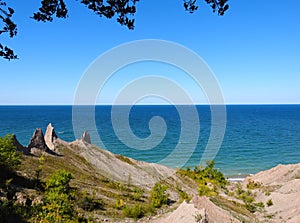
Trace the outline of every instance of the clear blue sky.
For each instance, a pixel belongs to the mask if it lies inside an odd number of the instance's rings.
[[[300,5],[298,0],[279,1],[267,0],[251,0],[229,1],[230,7],[225,16],[221,17],[213,13],[203,0],[198,0],[199,9],[195,14],[190,14],[184,11],[182,0],[142,0],[137,4],[136,23],[136,28],[132,31],[120,26],[116,21],[98,17],[84,7],[79,1],[71,0],[66,1],[69,11],[69,19],[56,19],[51,23],[39,23],[29,18],[40,5],[39,1],[17,1],[7,0],[8,4],[15,9],[14,21],[18,24],[18,35],[12,40],[1,34],[0,38],[1,42],[13,48],[21,59],[8,62],[0,58],[0,104],[72,104],[75,91],[80,78],[90,63],[104,52],[120,44],[130,41],[144,39],[161,39],[176,42],[193,50],[203,58],[214,72],[222,88],[225,100],[227,104],[293,103],[300,103]],[[192,94],[201,94],[195,90]]]

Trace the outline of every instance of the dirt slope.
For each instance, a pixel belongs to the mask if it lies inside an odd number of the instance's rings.
[[[266,205],[266,209],[267,213],[265,215],[270,215],[270,220],[265,222],[283,223],[281,222],[292,223],[300,223],[300,164],[281,165],[281,164],[269,170],[260,172],[250,177],[246,178],[244,182],[243,181],[244,186],[251,180],[255,182],[259,182],[262,184],[261,188],[256,189],[257,197],[257,201],[262,201],[265,205],[270,199],[273,204],[269,206]]]

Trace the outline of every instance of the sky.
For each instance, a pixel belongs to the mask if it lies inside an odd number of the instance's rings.
[[[204,1],[198,0],[199,9],[193,14],[184,11],[182,0],[142,0],[137,3],[137,12],[135,16],[135,30],[129,30],[125,27],[118,24],[115,19],[110,20],[96,16],[78,1],[72,0],[66,1],[70,16],[66,19],[56,19],[51,23],[37,22],[29,18],[40,6],[39,1],[17,1],[7,0],[7,4],[16,10],[13,19],[18,25],[18,35],[12,39],[0,34],[0,42],[13,48],[20,59],[11,61],[0,59],[0,105],[56,105],[73,104],[77,87],[83,75],[91,63],[101,55],[118,45],[137,40],[150,39],[156,39],[169,41],[179,44],[197,53],[207,64],[213,72],[222,90],[225,104],[300,104],[300,12],[300,3],[295,0],[281,1],[265,0],[237,1],[229,0],[230,8],[223,16],[219,16],[211,11]],[[181,84],[197,103],[206,103],[205,93],[195,85],[188,76],[181,71],[168,65],[143,63],[133,66],[129,69],[125,68],[113,77],[103,88],[97,99],[98,104],[110,104],[119,90],[135,78],[145,75],[161,75]],[[150,98],[147,102],[152,103],[161,103],[161,99]],[[136,73],[130,77],[131,72]]]

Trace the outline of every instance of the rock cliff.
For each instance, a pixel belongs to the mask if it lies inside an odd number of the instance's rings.
[[[48,148],[53,151],[55,151],[55,148],[54,141],[58,138],[54,130],[54,128],[50,122],[49,125],[47,127],[46,132],[44,138],[45,143]]]

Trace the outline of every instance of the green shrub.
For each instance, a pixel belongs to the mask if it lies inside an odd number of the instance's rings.
[[[249,191],[246,191],[239,195],[239,198],[245,202],[243,203],[251,203],[255,201],[254,196],[255,195],[252,195],[251,191],[247,190]]]
[[[202,172],[204,178],[208,178],[212,184],[213,183],[214,185],[218,185],[222,187],[223,188],[225,188],[228,183],[224,176],[221,172],[214,168],[215,163],[213,162],[215,161],[206,161],[207,165]]]
[[[145,214],[145,212],[142,206],[138,204],[135,204],[135,205],[131,207],[128,205],[125,206],[123,210],[123,214],[127,217],[137,219],[142,218]]]
[[[199,196],[208,196],[208,197],[212,196],[216,196],[217,194],[214,190],[210,189],[206,184],[202,183],[203,184],[200,184],[198,188],[198,192]]]
[[[257,209],[256,206],[250,203],[246,203],[245,205],[246,209],[250,211],[252,213],[256,212]]]
[[[119,198],[116,199],[115,207],[120,210],[124,208],[124,203],[123,199]]]
[[[260,182],[256,182],[251,180],[250,179],[247,185],[247,189],[252,189],[250,190],[254,189],[261,188],[262,184]]]
[[[241,199],[244,203],[244,205],[248,211],[249,210],[252,214],[253,213],[257,211],[262,211],[264,207],[264,205],[262,202],[254,203],[255,202],[255,198],[256,194],[251,192],[251,190],[246,190],[248,191],[243,190],[240,184],[238,184],[235,192],[238,199]],[[247,185],[248,189],[250,186],[250,188],[254,187],[257,188],[259,184],[253,184],[251,183],[249,187]]]
[[[156,208],[159,208],[164,205],[168,203],[168,196],[169,196],[166,192],[166,191],[168,187],[157,182],[151,190],[150,201],[151,199],[151,205]]]
[[[184,201],[184,199],[187,203],[188,202],[191,200],[191,196],[190,196],[184,191],[180,188],[177,188],[177,190],[179,194],[180,198],[180,202]]]
[[[13,141],[13,135],[7,134],[4,138],[0,137],[0,167],[4,167],[8,169],[8,170],[12,170],[13,169],[20,164],[21,153],[17,151],[16,146],[14,146]]]
[[[273,203],[272,199],[269,199],[266,204],[268,207],[273,205]]]
[[[141,200],[142,197],[144,192],[141,188],[135,187],[134,187],[132,196],[133,200],[137,201]]]
[[[263,202],[257,202],[259,203],[255,203],[256,207],[260,208],[264,208],[265,206]]]
[[[192,179],[198,183],[199,185],[198,189],[200,197],[201,196],[214,196],[218,194],[218,189],[222,188],[226,190],[226,186],[228,185],[228,181],[226,180],[224,176],[221,172],[214,168],[214,161],[207,161],[206,164],[207,164],[205,168],[201,166],[196,166],[193,171],[188,168],[186,170],[182,169],[178,170],[178,173],[184,176],[186,176]],[[212,189],[207,185],[210,184],[212,188]]]
[[[59,170],[59,171],[52,175],[46,182],[45,195],[46,195],[42,209],[41,217],[40,222],[75,222],[77,217],[75,209],[74,198],[74,194],[72,189],[69,184],[73,178],[72,174],[68,172],[63,170]]]
[[[236,191],[235,191],[237,196],[239,196],[243,193],[245,192],[242,188],[241,184],[239,183],[238,182],[237,187]]]
[[[245,205],[246,209],[247,209],[252,213],[256,212],[257,211],[263,211],[265,206],[264,206],[263,202],[254,203],[252,202],[250,203],[245,203]]]
[[[72,179],[74,178],[72,174],[69,172],[64,170],[60,170],[50,176],[46,182],[46,192],[51,192],[64,193],[68,194],[69,193],[71,188],[69,184]]]

